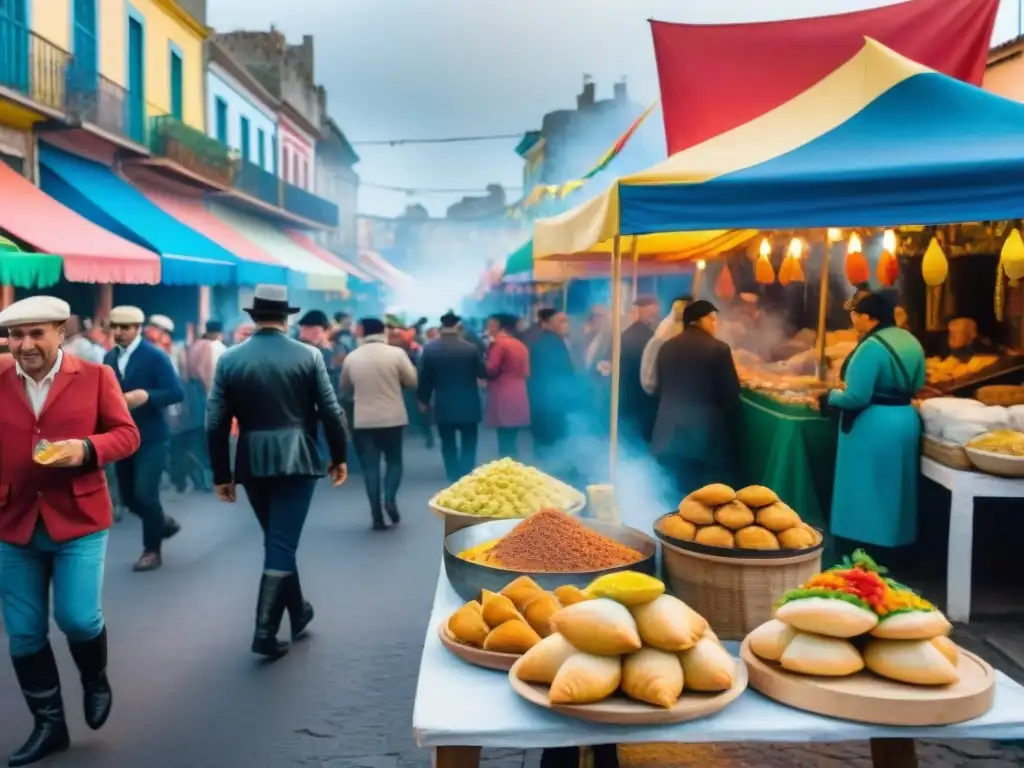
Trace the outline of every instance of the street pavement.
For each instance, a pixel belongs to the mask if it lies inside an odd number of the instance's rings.
[[[404,522],[392,532],[373,533],[359,475],[339,490],[320,484],[298,557],[305,588],[318,613],[307,638],[277,663],[261,663],[248,652],[262,555],[259,530],[245,501],[226,506],[200,494],[167,500],[167,510],[183,524],[183,531],[167,545],[163,570],[138,575],[130,569],[140,550],[140,526],[129,516],[113,530],[108,554],[105,605],[110,635],[110,674],[115,693],[114,715],[100,733],[89,732],[81,719],[80,688],[62,636],[53,628],[54,645],[60,662],[73,741],[72,750],[44,764],[56,768],[279,768],[310,765],[325,768],[426,768],[431,756],[414,745],[411,718],[419,662],[440,560],[441,525],[427,510],[426,500],[444,484],[439,452],[425,450],[418,436],[407,441],[406,475],[400,499]],[[808,746],[638,746],[621,750],[622,763],[634,766],[687,765],[717,768],[748,766],[867,766],[867,744]],[[1024,765],[1024,751],[983,742],[922,745],[922,765],[999,768]],[[30,722],[9,665],[0,660],[0,755],[14,750],[29,732]],[[537,752],[484,751],[485,768],[537,766]]]

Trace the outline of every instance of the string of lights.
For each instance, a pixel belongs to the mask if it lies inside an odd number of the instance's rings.
[[[486,192],[485,187],[471,188],[442,188],[420,187],[406,187],[372,183],[360,181],[360,187],[378,190],[402,193],[411,196],[434,194],[442,195],[459,194],[480,194]],[[523,187],[510,187],[502,185],[505,192],[521,192]]]
[[[458,143],[464,143],[507,140],[522,138],[524,131],[519,133],[499,134],[428,138],[376,140],[351,141],[352,146],[384,146],[393,147],[409,145],[445,144]]]

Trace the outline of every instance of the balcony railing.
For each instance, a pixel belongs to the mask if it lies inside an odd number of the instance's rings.
[[[69,96],[68,114],[83,122],[89,122],[115,135],[131,139],[141,144],[144,143],[144,133],[141,129],[144,124],[141,115],[133,120],[129,113],[131,105],[128,90],[94,71],[83,69],[74,64],[70,69],[68,79]],[[133,123],[136,127],[135,132],[131,128]]]
[[[0,16],[0,85],[22,94],[39,104],[61,112],[66,111],[68,94],[66,78],[72,59],[71,54],[29,30],[25,24]]]
[[[289,183],[283,183],[283,207],[289,212],[326,226],[337,227],[339,220],[338,205]]]
[[[235,188],[242,192],[263,202],[276,207],[281,207],[281,191],[278,177],[258,166],[243,160],[239,164],[235,176]]]
[[[150,124],[150,149],[153,154],[173,161],[193,173],[211,182],[224,187],[234,186],[235,163],[229,150],[222,143],[168,115],[151,118]]]

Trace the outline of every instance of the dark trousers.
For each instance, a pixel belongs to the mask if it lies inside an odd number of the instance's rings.
[[[518,448],[517,444],[518,440],[519,428],[497,427],[497,437],[499,458],[509,457],[515,459],[518,455]]]
[[[439,424],[437,428],[441,444],[441,450],[448,482],[453,483],[463,476],[469,474],[476,467],[476,462],[478,439],[478,424]]]
[[[170,442],[169,474],[172,483],[179,492],[184,492],[188,487],[188,481],[191,480],[194,489],[200,491],[208,491],[212,489],[212,483],[209,476],[209,466],[204,429],[192,429],[173,436]]]
[[[265,551],[264,570],[269,572],[292,573],[297,572],[296,553],[302,532],[309,510],[318,478],[302,476],[259,478],[247,481],[244,486],[251,505],[264,534],[264,547]]]
[[[360,429],[354,429],[354,440],[361,463],[372,516],[375,521],[382,520],[382,507],[381,458],[385,464],[383,484],[383,504],[395,505],[403,471],[403,437],[404,427],[399,427]]]
[[[145,551],[160,553],[167,521],[160,500],[160,487],[167,462],[168,441],[159,441],[142,444],[133,456],[116,463],[116,474],[122,503],[141,520],[143,529],[143,546]]]

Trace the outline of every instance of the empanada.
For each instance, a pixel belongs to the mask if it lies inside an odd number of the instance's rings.
[[[757,510],[756,515],[756,523],[773,532],[781,532],[799,525],[801,521],[797,513],[787,505],[781,502],[776,502]]]
[[[708,622],[678,598],[664,594],[651,602],[631,609],[640,637],[645,645],[668,652],[680,652],[693,647],[708,629]]]
[[[737,531],[753,524],[755,519],[755,515],[747,505],[737,499],[715,509],[714,514],[715,521],[720,525],[733,531]]]
[[[848,640],[818,635],[802,633],[797,634],[787,646],[780,659],[781,666],[788,671],[809,675],[837,677],[852,675],[862,670],[865,663],[858,651]]]
[[[551,617],[562,607],[558,600],[549,592],[539,592],[526,606],[523,615],[530,626],[542,637],[546,637],[552,633],[550,622]]]
[[[520,576],[503,588],[500,593],[510,599],[518,611],[522,612],[530,601],[538,594],[544,591],[533,579],[527,576]]]
[[[951,624],[940,611],[905,611],[883,617],[870,633],[872,636],[884,639],[905,640],[931,639],[937,637],[948,635],[952,628]]]
[[[633,699],[669,709],[675,705],[683,691],[684,679],[681,661],[677,655],[652,648],[645,648],[639,651],[625,656],[622,662],[622,673],[621,686],[623,693]]]
[[[522,654],[529,650],[541,641],[540,637],[522,618],[517,618],[505,622],[490,631],[483,645],[484,650],[512,654]]]
[[[736,491],[732,488],[726,485],[716,483],[705,486],[691,493],[688,498],[699,502],[713,508],[726,504],[732,501],[736,498]]]
[[[660,526],[662,533],[668,536],[685,541],[693,541],[698,527],[693,523],[686,519],[680,514],[672,514],[662,520]]]
[[[489,627],[494,628],[499,626],[505,622],[523,618],[512,601],[504,595],[483,589],[481,596],[482,612],[483,619]]]
[[[780,549],[780,542],[772,532],[758,525],[751,525],[743,529],[735,532],[735,543],[737,548],[752,550],[776,550]]]
[[[940,636],[931,639],[930,642],[956,667],[959,661],[959,648],[948,636]]]
[[[839,598],[811,597],[792,600],[782,605],[775,611],[775,618],[805,632],[825,635],[838,638],[850,638],[870,632],[878,624],[878,616],[872,611],[858,606]]]
[[[694,542],[708,546],[727,548],[735,548],[735,540],[733,532],[726,528],[718,525],[709,525],[698,530],[694,538]]]
[[[795,628],[776,619],[772,619],[754,629],[748,636],[750,650],[758,657],[769,661],[778,662],[791,641],[795,638],[798,632]]]
[[[688,497],[681,502],[678,509],[678,515],[685,520],[697,525],[709,525],[714,523],[714,513],[712,507]]]
[[[700,692],[719,692],[727,690],[731,687],[736,673],[736,661],[721,644],[709,638],[701,638],[694,647],[679,654],[683,672],[685,689]]]
[[[560,633],[579,650],[589,654],[612,656],[639,650],[642,645],[636,622],[627,608],[607,598],[599,598],[578,603],[561,609],[552,616],[550,620],[553,631]]]
[[[482,647],[490,631],[482,616],[482,610],[479,602],[473,601],[463,606],[450,617],[447,624],[448,631],[457,641],[477,647]]]
[[[787,549],[804,549],[812,546],[817,542],[817,537],[810,531],[800,526],[797,526],[778,533],[777,536],[778,541],[782,548]]]
[[[567,606],[582,602],[590,599],[582,589],[573,585],[564,585],[554,589],[554,596],[558,599],[562,606]]]
[[[866,645],[863,654],[865,663],[868,669],[878,675],[901,682],[918,685],[949,685],[959,681],[959,675],[955,666],[945,654],[929,640],[892,640],[871,638]]]
[[[749,507],[756,509],[765,506],[778,502],[779,498],[775,492],[769,488],[759,485],[752,485],[739,490],[736,494],[737,499]]]
[[[543,639],[526,652],[516,666],[518,678],[525,682],[550,685],[564,662],[571,656],[578,652],[562,635],[555,633]]]
[[[585,704],[598,702],[613,694],[618,688],[621,681],[621,661],[619,656],[600,656],[579,652],[570,657],[562,664],[550,686],[549,697],[550,704]]]

